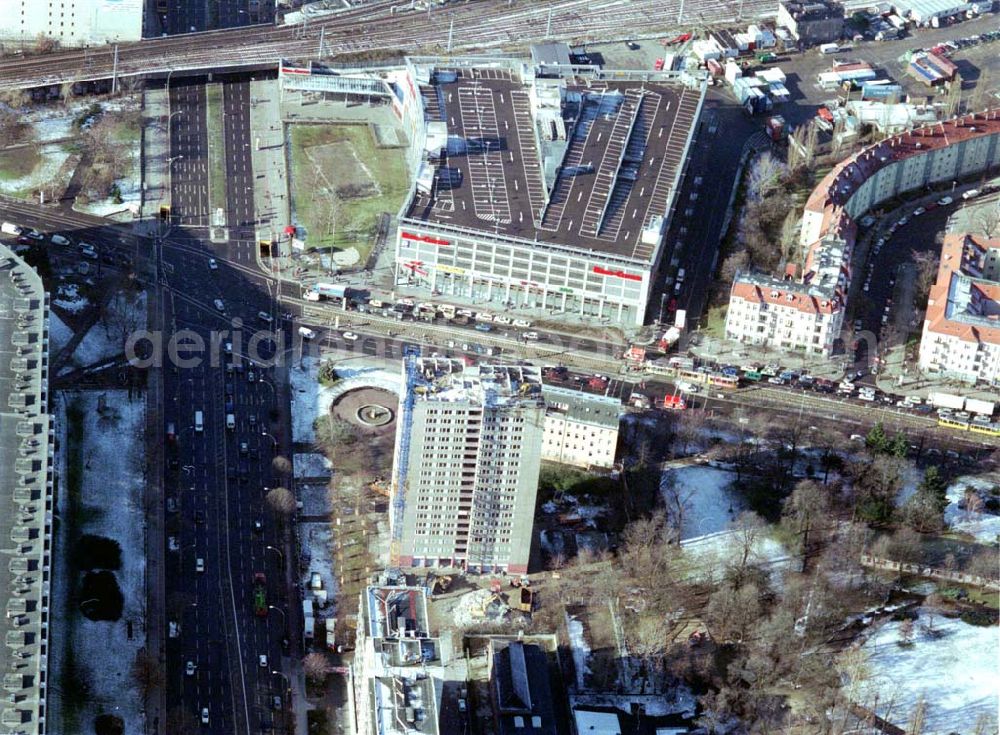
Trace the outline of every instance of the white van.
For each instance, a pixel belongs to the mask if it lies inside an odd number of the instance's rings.
[[[195,412],[194,418],[195,424],[195,432],[202,432],[204,427],[203,420],[203,412],[199,410]]]
[[[839,52],[840,48],[838,44],[834,43],[829,43],[820,45],[819,50],[821,54],[834,54]]]
[[[685,278],[686,273],[684,268],[680,268],[677,273],[677,278],[675,279],[679,282],[683,282]]]
[[[226,416],[226,425],[227,429],[231,430],[235,430],[235,417],[233,413],[228,413]]]
[[[0,226],[0,232],[7,234],[16,236],[21,234],[22,228],[12,223],[7,222],[3,222]]]

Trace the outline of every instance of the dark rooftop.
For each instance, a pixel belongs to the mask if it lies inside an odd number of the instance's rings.
[[[501,733],[516,733],[520,735],[555,735],[557,731],[554,708],[549,680],[547,655],[539,646],[513,641],[501,648],[491,648],[493,658],[491,675],[495,698],[496,715]]]
[[[456,70],[454,78],[439,73],[434,88],[423,88],[429,119],[446,122],[450,148],[439,162],[431,193],[418,192],[406,215],[410,219],[619,255],[650,263],[656,256],[661,221],[665,218],[703,92],[668,81],[608,81],[568,80],[567,91],[582,94],[582,104],[564,99],[562,113],[568,137],[565,155],[548,199],[530,106],[528,87],[511,78],[510,72],[496,69]],[[655,230],[655,236],[642,237],[646,229]]]

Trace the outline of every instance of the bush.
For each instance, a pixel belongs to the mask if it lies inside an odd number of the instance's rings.
[[[959,618],[964,622],[971,625],[982,627],[990,627],[996,625],[1000,619],[1000,611],[988,608],[964,609]]]
[[[100,569],[115,571],[121,569],[121,546],[117,541],[101,536],[86,534],[78,540],[76,550],[76,561],[79,569],[83,571],[89,571]]]
[[[124,601],[122,593],[115,575],[109,571],[99,571],[97,572],[88,572],[84,577],[80,595],[80,609],[83,615],[91,620],[119,621],[121,617]]]
[[[95,735],[123,735],[125,730],[124,725],[124,720],[118,716],[106,714],[102,714],[95,718],[94,725],[94,729]]]

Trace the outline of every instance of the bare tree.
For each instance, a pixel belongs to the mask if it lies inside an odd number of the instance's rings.
[[[646,614],[639,617],[626,639],[626,646],[630,655],[640,659],[645,673],[641,693],[646,694],[646,684],[662,673],[667,642],[670,626],[665,616],[660,612],[655,610],[650,614]],[[658,691],[654,683],[653,692]]]
[[[969,111],[974,112],[981,112],[989,108],[990,80],[989,69],[980,64],[978,78],[976,79],[974,88],[970,96],[968,107]]]
[[[668,474],[663,479],[661,486],[661,493],[666,509],[666,520],[668,531],[667,539],[672,543],[677,543],[681,540],[684,521],[690,506],[690,502],[695,488],[677,483],[675,474]]]
[[[804,557],[808,555],[812,531],[819,521],[827,516],[830,506],[828,490],[811,480],[804,480],[797,483],[793,489],[791,494],[784,502],[783,514],[785,523],[799,536],[802,550]]]
[[[923,696],[920,696],[915,704],[909,719],[909,724],[906,731],[906,735],[923,735],[926,722],[927,703]]]
[[[1000,208],[996,207],[980,207],[977,214],[974,225],[976,229],[988,238],[993,238],[1000,233]]]
[[[165,673],[163,667],[157,657],[145,649],[141,649],[136,654],[132,668],[132,673],[144,694],[154,691],[165,684]]]
[[[733,533],[734,554],[730,564],[735,576],[737,586],[743,581],[749,567],[753,562],[757,553],[756,546],[762,535],[765,528],[765,524],[762,518],[752,511],[743,511],[731,525]]]
[[[773,190],[779,186],[786,171],[784,164],[768,152],[766,152],[756,158],[751,165],[747,180],[748,195],[755,200],[765,197]]]
[[[15,110],[0,106],[0,141],[4,147],[9,146],[22,142],[26,135],[31,130],[23,121],[22,116]]]
[[[319,652],[313,652],[306,655],[303,659],[303,670],[307,678],[313,682],[318,684],[323,682],[328,674],[333,672],[333,667],[326,655]]]
[[[719,280],[725,283],[733,282],[738,272],[745,270],[749,263],[749,258],[748,253],[744,250],[740,250],[726,257],[722,262],[719,271]]]
[[[960,75],[956,74],[954,79],[949,84],[948,91],[948,95],[945,102],[945,117],[950,118],[958,114],[961,110],[962,96],[962,79]]]
[[[296,500],[292,492],[284,487],[275,487],[268,491],[266,495],[266,502],[273,511],[284,517],[291,515],[296,510]]]

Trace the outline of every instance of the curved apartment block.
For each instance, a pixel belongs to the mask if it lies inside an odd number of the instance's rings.
[[[1000,110],[995,109],[908,131],[868,147],[837,164],[812,192],[804,208],[800,241],[806,255],[800,280],[794,281],[742,272],[734,280],[726,323],[726,338],[779,349],[829,354],[841,330],[851,276],[851,261],[857,230],[855,222],[870,209],[898,195],[936,183],[960,179],[1000,165]]]

